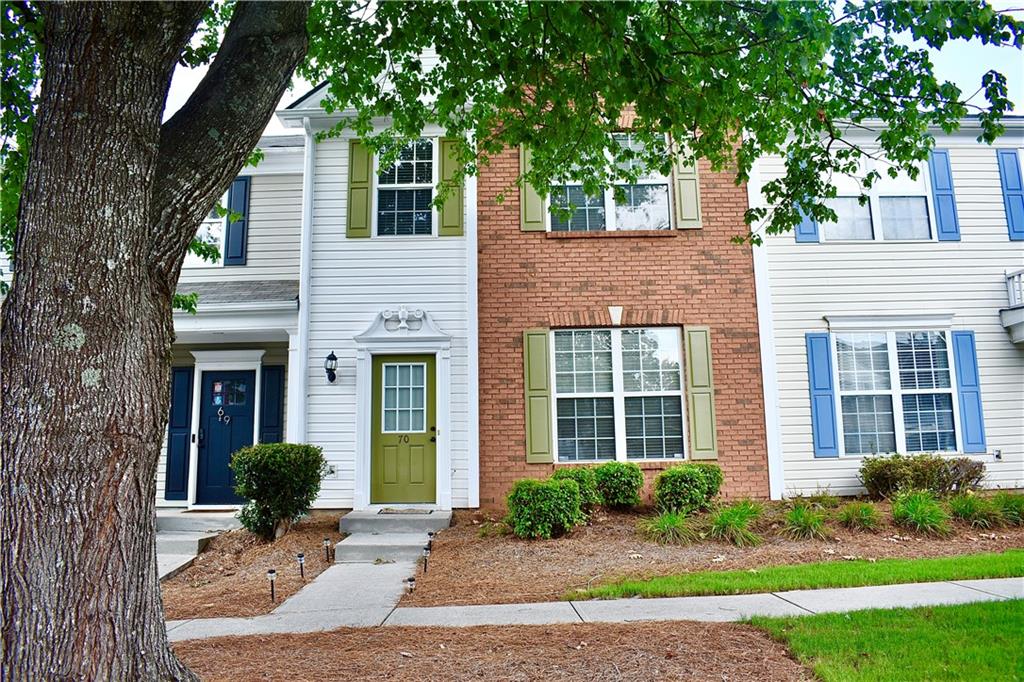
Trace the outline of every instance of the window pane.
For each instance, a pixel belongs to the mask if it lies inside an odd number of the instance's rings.
[[[907,452],[951,451],[955,449],[955,436],[952,395],[948,393],[941,394],[919,394],[902,396],[907,446]]]
[[[945,332],[921,332],[902,332],[896,334],[897,355],[901,387],[905,389],[951,388],[951,382]]]
[[[605,214],[603,197],[599,195],[592,197],[587,196],[580,186],[556,186],[551,187],[550,202],[551,231],[605,231]],[[562,212],[554,211],[555,208],[571,210],[567,218]]]
[[[624,193],[624,201],[620,202],[616,197],[615,214],[615,219],[617,230],[670,229],[669,218],[668,184],[646,185],[621,185],[617,188]]]
[[[611,369],[611,332],[607,330],[567,330],[555,332],[556,393],[560,394],[575,393],[606,393],[613,391],[613,379]]]
[[[378,189],[377,223],[377,235],[389,236],[432,235],[432,230],[432,189]]]
[[[425,426],[425,366],[421,363],[388,363],[383,366],[382,382],[384,399],[383,410],[383,432],[396,432],[423,431]]]
[[[682,458],[682,420],[681,397],[675,396],[642,398],[638,397],[626,397],[625,403],[627,459]]]
[[[882,333],[850,333],[837,335],[836,340],[840,390],[886,390],[891,389],[886,335]]]
[[[225,218],[216,216],[216,208],[212,208],[209,216],[201,224],[195,236],[196,241],[215,246],[223,256],[224,247],[223,240],[224,234]],[[219,266],[218,260],[208,261],[188,250],[182,267],[202,267]],[[227,203],[225,199],[222,203]]]
[[[622,332],[623,383],[625,392],[652,392],[680,390],[681,380],[680,340],[677,330],[669,328],[652,328],[637,330],[626,330]]]
[[[869,454],[894,452],[896,448],[892,401],[891,396],[862,396],[842,396],[841,401],[845,450],[847,454]]]
[[[826,201],[827,205],[835,211],[839,220],[835,223],[823,223],[826,240],[873,240],[873,231],[869,204],[860,205],[858,197],[838,197]]]
[[[433,181],[433,142],[429,139],[421,139],[404,147],[400,150],[398,160],[394,166],[379,170],[378,185],[431,185]]]
[[[880,197],[879,202],[883,233],[883,237],[888,240],[930,240],[930,232],[926,197],[921,197]]]
[[[615,451],[615,435],[614,431],[613,402],[612,398],[557,398],[558,461],[579,461],[605,459],[613,459]]]

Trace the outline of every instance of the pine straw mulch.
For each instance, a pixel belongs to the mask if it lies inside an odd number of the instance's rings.
[[[436,534],[426,576],[418,570],[415,594],[402,596],[402,606],[415,606],[529,602],[558,600],[575,590],[622,578],[643,578],[696,571],[746,569],[777,565],[861,558],[917,558],[995,552],[1024,547],[1024,528],[1002,528],[984,532],[955,523],[953,535],[943,538],[922,537],[892,525],[889,505],[877,504],[885,521],[877,532],[849,531],[829,521],[830,540],[791,540],[778,535],[784,507],[778,503],[766,505],[766,513],[752,528],[764,539],[757,547],[740,548],[720,542],[705,541],[689,546],[663,546],[640,538],[635,523],[647,513],[597,512],[590,525],[580,527],[564,538],[544,541],[524,541],[509,535],[495,535],[486,514],[467,511],[455,513],[452,527]]]
[[[174,644],[176,654],[206,681],[235,680],[370,679],[424,681],[477,679],[500,680],[811,680],[813,676],[787,655],[786,648],[755,628],[738,624],[669,622],[621,624],[580,624],[541,626],[492,626],[463,628],[417,627],[348,628],[321,633],[238,637],[190,641]]]
[[[324,537],[330,537],[332,546],[343,537],[338,530],[339,512],[313,512],[309,517],[297,524],[281,538],[269,543],[243,529],[227,532],[213,538],[191,566],[161,584],[166,618],[173,620],[179,619],[261,615],[270,612],[303,586],[296,555],[301,552],[305,554],[305,581],[309,582],[332,564],[325,561],[322,543]],[[276,604],[270,601],[267,571],[273,567],[276,571]]]

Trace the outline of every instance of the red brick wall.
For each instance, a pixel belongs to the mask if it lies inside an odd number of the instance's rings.
[[[703,164],[700,169],[704,229],[637,234],[628,232],[557,234],[520,231],[519,193],[514,188],[500,205],[494,198],[507,190],[518,174],[519,154],[507,151],[481,170],[478,185],[479,259],[480,483],[481,506],[501,506],[512,481],[524,477],[546,477],[553,465],[532,465],[525,462],[525,443],[522,332],[531,327],[611,326],[607,306],[623,305],[622,325],[708,325],[711,329],[720,465],[725,473],[724,495],[766,497],[768,489],[764,415],[751,247],[730,244],[729,237],[746,232],[742,217],[747,204],[745,186],[734,186],[732,175],[711,173]],[[664,465],[643,463],[649,481]]]

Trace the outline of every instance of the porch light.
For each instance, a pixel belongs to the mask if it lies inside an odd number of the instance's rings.
[[[267,576],[270,583],[270,587],[271,597],[272,603],[276,601],[275,591],[276,571],[275,569],[269,569],[267,572]]]
[[[336,379],[336,373],[338,361],[337,357],[332,350],[324,361],[324,368],[328,382],[333,383]]]

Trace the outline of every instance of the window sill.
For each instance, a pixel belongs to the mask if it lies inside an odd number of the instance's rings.
[[[672,229],[666,230],[615,230],[611,231],[575,232],[568,231],[562,232],[555,232],[549,231],[545,232],[546,238],[553,239],[629,238],[673,238],[678,236],[678,230]]]
[[[693,461],[686,458],[668,458],[664,459],[630,460],[595,460],[573,461],[558,461],[554,462],[555,468],[581,466],[597,466],[611,461],[628,462],[637,464],[641,470],[659,470]]]

